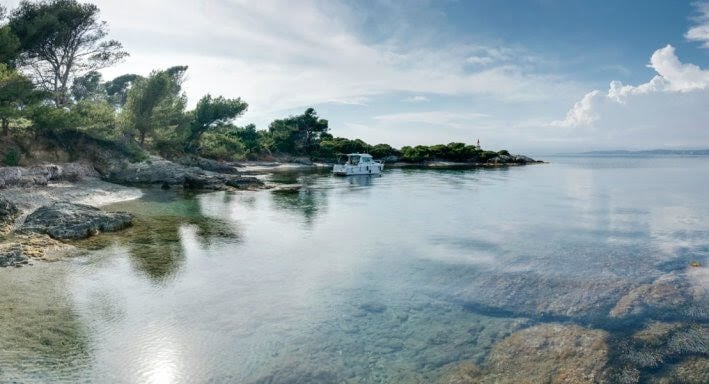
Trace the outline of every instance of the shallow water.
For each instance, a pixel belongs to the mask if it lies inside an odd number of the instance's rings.
[[[548,321],[576,323],[621,335],[632,331],[651,318],[706,323],[706,302],[693,303],[693,311],[650,312],[623,322],[608,317],[609,311],[626,292],[671,271],[686,271],[691,261],[709,263],[709,177],[709,157],[589,158],[551,158],[552,164],[477,170],[387,170],[382,177],[335,178],[326,173],[279,174],[271,181],[302,184],[299,192],[221,192],[193,195],[147,189],[141,199],[106,207],[135,212],[138,216],[134,227],[118,234],[105,234],[78,244],[93,251],[68,261],[0,271],[0,382],[228,383],[235,382],[281,383],[340,382],[352,383],[435,382],[446,369],[463,360],[483,365],[491,347],[514,331]],[[694,288],[707,289],[706,274],[694,273]]]

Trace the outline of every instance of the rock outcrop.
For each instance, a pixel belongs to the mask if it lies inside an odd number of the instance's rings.
[[[255,189],[263,186],[262,182],[256,178],[206,171],[200,168],[185,166],[162,158],[154,156],[144,162],[134,163],[125,163],[111,170],[107,177],[111,181],[128,184],[139,185],[160,184],[163,188],[180,187],[187,189],[208,190],[224,190],[230,187],[241,189]]]
[[[19,212],[19,211],[15,204],[5,198],[0,196],[0,226],[3,226],[11,222],[14,218]]]
[[[82,239],[101,232],[108,232],[122,229],[131,225],[133,218],[132,214],[125,212],[105,212],[97,208],[87,205],[64,202],[56,202],[56,203],[38,208],[27,217],[21,228],[21,231],[46,234],[55,239]]]
[[[77,163],[53,164],[45,164],[28,167],[0,167],[0,187],[21,186],[42,186],[46,185],[51,181],[60,181],[62,180],[75,181],[88,177],[97,177],[99,175],[91,164],[82,162]]]
[[[442,384],[508,383],[595,383],[603,381],[609,352],[606,340],[608,335],[605,331],[588,329],[579,326],[551,323],[528,328],[514,333],[494,346],[487,360],[485,367],[479,368],[469,363],[463,363],[443,378]]]

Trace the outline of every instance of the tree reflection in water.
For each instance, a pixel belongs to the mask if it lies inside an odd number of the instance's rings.
[[[180,229],[186,226],[194,226],[197,239],[201,247],[208,247],[214,239],[231,239],[239,242],[240,236],[233,224],[214,218],[203,216],[198,200],[192,195],[169,192],[149,191],[141,199],[112,205],[106,210],[121,210],[134,213],[136,217],[132,227],[120,232],[98,236],[85,241],[82,245],[91,248],[102,248],[113,243],[118,243],[130,249],[130,259],[136,269],[144,273],[155,283],[160,283],[168,280],[178,272],[184,262],[185,254],[180,238]],[[229,199],[229,194],[224,195]]]

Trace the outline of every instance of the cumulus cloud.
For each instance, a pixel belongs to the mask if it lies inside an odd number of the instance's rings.
[[[682,63],[676,55],[673,47],[669,45],[654,52],[651,57],[649,67],[654,69],[657,74],[649,82],[638,85],[625,85],[618,81],[612,81],[607,92],[595,90],[588,93],[571,108],[564,119],[552,122],[551,126],[571,129],[566,133],[578,139],[584,136],[595,147],[609,147],[621,145],[626,147],[703,146],[709,145],[709,131],[705,123],[709,117],[709,72],[693,64]]]
[[[696,6],[698,14],[696,18],[696,25],[689,29],[685,36],[688,40],[700,42],[704,48],[709,48],[709,3],[697,3]]]

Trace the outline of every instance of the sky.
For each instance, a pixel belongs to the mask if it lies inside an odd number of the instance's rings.
[[[110,37],[121,41],[131,56],[121,63],[103,71],[107,79],[126,73],[148,74],[152,69],[189,65],[185,88],[192,106],[204,94],[240,97],[249,103],[248,112],[234,123],[238,125],[252,123],[265,130],[271,121],[314,107],[321,117],[329,119],[331,134],[398,146],[480,140],[483,148],[530,154],[612,149],[709,148],[709,3],[688,1],[548,0],[436,0],[257,0],[95,0],[110,28]]]

